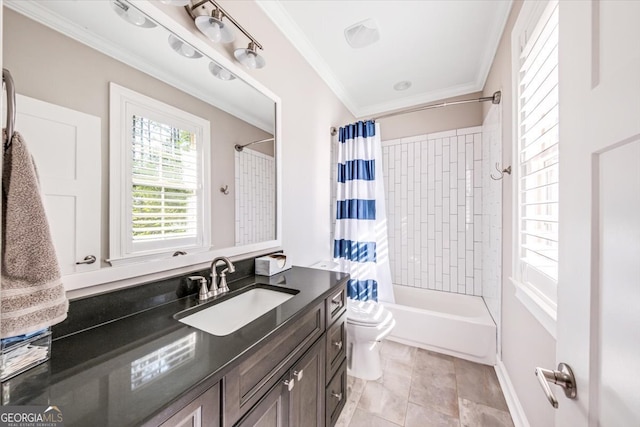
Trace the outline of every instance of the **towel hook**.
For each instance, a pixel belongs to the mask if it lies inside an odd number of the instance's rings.
[[[496,163],[495,166],[496,170],[498,171],[500,175],[496,177],[492,174],[490,174],[491,179],[495,180],[499,180],[503,179],[505,173],[511,175],[512,169],[511,165],[506,168],[502,169],[500,168],[499,163]]]
[[[229,193],[229,187],[230,186],[226,185],[222,187],[220,187],[220,192],[224,194],[224,195],[228,195]]]
[[[3,67],[2,73],[3,77],[3,81],[5,84],[7,95],[7,121],[6,128],[7,140],[4,146],[5,151],[9,146],[14,132],[15,118],[16,114],[15,95],[15,87],[13,79],[9,70]]]

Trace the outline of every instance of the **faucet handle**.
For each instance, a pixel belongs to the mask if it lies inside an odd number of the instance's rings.
[[[230,269],[226,268],[221,271],[221,272],[219,276],[220,280],[218,288],[218,292],[221,293],[228,292],[229,290],[226,279],[226,273],[230,271],[228,270]]]
[[[211,297],[211,294],[208,289],[207,285],[207,281],[205,277],[201,276],[189,276],[188,279],[192,281],[196,281],[200,282],[200,287],[198,296],[198,300],[202,301],[207,299]]]

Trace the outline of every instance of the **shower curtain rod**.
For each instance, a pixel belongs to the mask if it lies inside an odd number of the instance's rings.
[[[501,91],[495,91],[492,96],[448,102],[443,102],[438,104],[434,104],[418,107],[410,108],[389,113],[374,117],[369,120],[375,121],[384,118],[426,110],[455,105],[477,102],[485,102],[490,101],[494,104],[499,104],[501,101]],[[331,135],[336,135],[337,131],[335,127],[331,127]]]
[[[255,141],[245,144],[242,145],[238,144],[237,144],[233,147],[239,152],[243,151],[244,148],[251,145],[265,142],[274,141],[274,137],[264,139]]]

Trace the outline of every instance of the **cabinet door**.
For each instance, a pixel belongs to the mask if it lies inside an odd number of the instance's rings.
[[[244,417],[239,423],[234,426],[239,427],[289,427],[289,415],[290,395],[292,390],[289,385],[289,381],[288,376],[275,385]]]
[[[201,395],[162,424],[161,427],[220,427],[220,396],[219,391],[220,387],[217,383],[216,385]]]
[[[290,416],[290,423],[292,426],[317,427],[323,427],[324,409],[325,345],[325,340],[320,338],[294,366],[291,370],[291,378],[296,382],[289,398],[291,399],[289,412]]]

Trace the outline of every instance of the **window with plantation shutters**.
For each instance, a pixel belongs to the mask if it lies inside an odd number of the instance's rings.
[[[517,168],[514,176],[517,180],[515,191],[516,219],[515,224],[514,277],[518,284],[548,315],[555,323],[557,281],[558,277],[558,235],[559,203],[558,180],[559,163],[558,146],[559,142],[558,77],[558,1],[545,2],[526,2],[516,23],[512,37],[514,65],[514,94],[516,109],[515,122],[516,158]]]
[[[558,260],[558,153],[559,132],[558,125],[558,5],[550,5],[550,14],[544,14],[525,45],[520,59],[522,64],[519,73],[520,82],[519,87],[519,162],[520,242],[520,256],[523,262],[535,268],[557,282]]]
[[[112,186],[111,191],[111,262],[116,264],[128,259],[151,259],[171,255],[176,251],[187,252],[208,249],[210,239],[208,233],[209,205],[208,201],[209,151],[209,122],[174,107],[116,85],[112,83],[111,94],[112,117],[119,123],[112,126],[111,157]]]
[[[131,237],[134,242],[159,241],[180,238],[193,238],[197,236],[197,186],[198,182],[197,157],[197,138],[193,133],[140,116],[132,115],[131,151],[132,157],[131,167],[132,181],[131,190],[132,206]]]

